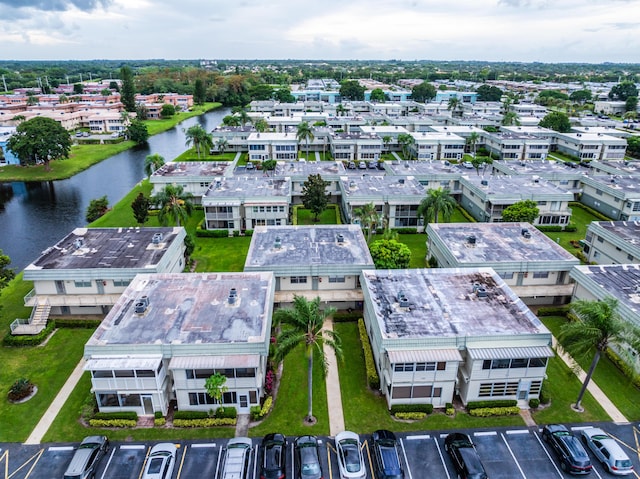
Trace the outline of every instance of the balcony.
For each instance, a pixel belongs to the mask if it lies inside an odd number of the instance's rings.
[[[52,307],[71,306],[104,306],[102,305],[113,306],[122,295],[119,293],[101,295],[97,294],[75,295],[71,294],[51,295],[39,295],[33,290],[24,297],[24,304],[28,307],[35,307],[37,303],[46,302]]]

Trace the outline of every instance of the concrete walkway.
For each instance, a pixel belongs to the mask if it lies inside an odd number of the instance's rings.
[[[51,404],[30,435],[25,442],[26,445],[40,444],[44,436],[60,411],[71,393],[76,386],[84,372],[84,367],[86,362],[83,357],[80,361],[67,380]]]
[[[235,433],[235,437],[244,437],[248,436],[248,433],[250,421],[250,414],[238,414]]]
[[[587,389],[608,414],[615,423],[628,423],[628,420],[617,408],[597,385],[592,378],[588,384]],[[559,346],[555,337],[552,337],[552,345],[560,358],[572,369],[574,365],[573,359]],[[581,382],[583,382],[586,377],[586,373],[580,368],[575,372]]]
[[[331,347],[325,344],[324,350],[327,360],[328,369],[326,379],[326,386],[328,409],[330,428],[330,436],[334,436],[345,429],[339,378],[337,363],[337,359],[335,353]],[[323,327],[328,330],[333,331],[333,322],[331,318],[325,320]]]

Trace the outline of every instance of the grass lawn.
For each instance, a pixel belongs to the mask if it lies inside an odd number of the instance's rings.
[[[544,234],[554,241],[559,240],[559,244],[568,251],[573,254],[579,250],[570,243],[571,239],[577,241],[585,238],[586,232],[589,225],[592,221],[599,221],[601,220],[582,207],[577,203],[571,203],[572,215],[571,222],[575,224],[578,230],[574,232],[545,232]]]
[[[196,248],[191,257],[197,262],[195,272],[240,272],[244,270],[244,266],[251,239],[249,236],[242,237],[220,238],[196,238]]]
[[[425,233],[419,233],[415,234],[399,234],[399,241],[407,245],[411,251],[411,258],[409,268],[423,268],[427,267],[426,260],[426,255],[427,249],[426,245],[427,237]],[[375,242],[375,236],[371,238]]]
[[[146,120],[144,121],[150,135],[154,135],[170,129],[186,119],[202,114],[206,112],[220,107],[222,103],[214,103],[210,102],[202,105],[194,105],[190,111],[182,112],[177,112],[174,116],[165,119],[151,120]]]
[[[199,159],[195,147],[187,150],[171,161],[193,162],[204,161],[232,161],[235,157],[237,153],[211,154],[207,152],[202,152]]]
[[[338,207],[335,205],[329,205],[329,207],[322,212],[319,217],[319,221],[315,222],[312,214],[310,210],[302,208],[297,208],[296,212],[297,216],[297,225],[317,225],[338,224],[337,218],[339,217]]]
[[[313,414],[318,422],[312,426],[304,425],[303,420],[307,413],[307,365],[303,347],[298,347],[285,358],[282,376],[272,412],[261,424],[248,430],[251,436],[262,436],[268,433],[276,431],[289,435],[325,435],[329,434],[328,408],[325,381],[323,377],[321,364],[316,354],[314,358],[313,383]]]
[[[23,281],[23,274],[21,271],[0,293],[0,339],[10,332],[10,324],[16,319],[29,319],[32,308],[25,307],[23,298],[33,289],[33,281]],[[0,367],[0,378],[5,378]],[[0,380],[0,387],[5,387],[4,382]]]
[[[640,420],[640,391],[606,356],[602,356],[594,373],[593,380],[600,387],[619,410],[631,421],[636,421]],[[566,322],[566,318],[561,316],[540,317],[550,331],[557,337],[560,330],[561,325]],[[585,371],[589,367],[592,357],[577,361]]]

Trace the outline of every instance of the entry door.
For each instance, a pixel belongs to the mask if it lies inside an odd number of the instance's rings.
[[[56,282],[55,280],[56,292],[57,294],[61,294],[62,295],[66,294],[66,291],[64,281],[61,281],[57,280]]]
[[[154,415],[152,395],[142,395],[142,402],[145,416],[146,415]]]
[[[248,407],[248,396],[246,395],[240,395],[239,398],[240,406],[240,410],[246,410]]]
[[[96,280],[98,294],[101,295],[102,295],[105,293],[104,288],[104,284],[103,280],[97,279],[99,280]]]
[[[529,396],[529,391],[531,383],[528,381],[521,381],[519,385],[518,394],[518,400],[527,400]]]

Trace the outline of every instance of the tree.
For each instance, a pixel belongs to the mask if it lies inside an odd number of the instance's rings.
[[[266,175],[268,176],[270,170],[271,171],[275,170],[275,169],[277,165],[277,161],[272,159],[268,160],[266,160],[262,162],[262,168]]]
[[[147,155],[145,159],[144,166],[144,170],[145,174],[149,177],[157,170],[165,164],[165,160],[164,157],[157,153],[155,154]]]
[[[4,255],[2,250],[0,248],[0,290],[7,286],[7,285],[15,276],[14,270],[8,267],[11,262],[9,255]]]
[[[281,88],[277,90],[276,90],[274,94],[277,101],[281,103],[295,103],[295,97],[291,94],[291,90],[288,88]]]
[[[638,102],[638,97],[636,96],[629,96],[625,101],[625,111],[628,112],[635,112],[637,108]]]
[[[515,112],[511,111],[506,111],[508,112],[504,113],[503,118],[501,123],[503,126],[520,125],[520,122],[518,116]]]
[[[629,156],[636,158],[640,158],[640,136],[630,136],[627,140],[627,152]]]
[[[598,301],[579,300],[572,302],[571,309],[575,319],[562,325],[558,338],[564,349],[576,359],[586,359],[593,353],[592,361],[576,401],[574,408],[580,410],[580,405],[594,371],[602,354],[606,353],[611,344],[625,344],[631,347],[634,352],[640,351],[640,328],[622,319],[618,312],[618,301],[610,296]],[[615,351],[619,354],[625,354],[623,347]]]
[[[501,99],[504,92],[499,88],[491,85],[483,84],[476,89],[478,96],[478,101],[484,101],[499,102]]]
[[[109,84],[109,89],[113,91],[119,92],[120,90],[118,83],[118,82],[112,80]]]
[[[195,80],[193,97],[195,105],[201,105],[205,103],[206,99],[206,85],[202,79],[199,78]]]
[[[251,118],[248,114],[245,108],[240,106],[236,106],[232,108],[232,113],[238,116],[241,125],[243,126],[246,124],[251,122]]]
[[[141,191],[131,204],[132,211],[137,223],[141,225],[145,223],[149,216],[150,201]]]
[[[471,148],[473,152],[473,155],[475,158],[476,154],[476,146],[480,138],[480,136],[477,132],[473,132],[467,137],[466,142]]]
[[[306,152],[307,160],[309,157],[309,140],[313,141],[315,137],[314,136],[312,128],[307,121],[305,121],[297,125],[296,139],[299,141],[304,141],[306,145]]]
[[[252,100],[263,101],[270,100],[274,94],[274,90],[272,86],[266,83],[262,83],[254,86],[249,90],[249,94]]]
[[[376,88],[371,91],[370,96],[370,100],[373,102],[385,102],[387,98],[384,92],[381,88]]]
[[[83,85],[80,83],[75,83],[73,86],[73,94],[76,95],[83,94],[84,90],[83,89]]]
[[[439,216],[442,215],[444,221],[449,221],[457,205],[455,199],[450,195],[449,190],[439,188],[437,189],[429,189],[425,198],[421,200],[416,213],[418,218],[424,218],[425,225],[433,220],[434,223],[438,223]]]
[[[274,312],[273,317],[275,323],[283,327],[277,337],[274,358],[277,362],[281,361],[292,351],[300,345],[304,345],[307,362],[308,409],[306,421],[313,422],[313,366],[314,354],[318,355],[323,366],[322,370],[326,375],[327,367],[327,360],[324,349],[325,344],[334,350],[338,358],[342,360],[342,345],[340,337],[337,333],[324,327],[325,320],[335,314],[335,309],[330,307],[320,310],[320,298],[318,297],[310,301],[303,297],[294,295],[293,308],[279,309]]]
[[[213,139],[211,134],[206,132],[206,131],[201,125],[193,125],[186,130],[185,135],[186,139],[185,146],[190,147],[192,144],[196,151],[198,159],[200,158],[201,150],[208,151],[213,148]]]
[[[536,202],[532,200],[522,200],[524,201],[517,202],[504,209],[502,213],[502,219],[506,222],[526,222],[533,223],[539,215],[539,209]]]
[[[453,117],[454,116],[462,116],[462,103],[460,99],[456,96],[454,95],[455,96],[450,96],[449,101],[448,99],[447,109],[451,111]]]
[[[573,92],[569,95],[569,99],[574,102],[578,102],[582,104],[592,99],[592,95],[591,91],[587,89],[582,89],[584,90],[578,90]]]
[[[240,119],[238,116],[232,115],[226,115],[222,120],[223,125],[228,126],[236,127],[240,126]]]
[[[381,239],[373,242],[370,246],[370,252],[376,269],[403,269],[409,267],[411,256],[411,251],[408,246],[393,239]]]
[[[136,112],[135,92],[135,88],[133,76],[133,73],[130,67],[124,65],[120,70],[120,77],[122,81],[121,94],[121,100],[124,106],[126,111],[131,112]]]
[[[225,384],[227,379],[226,376],[218,372],[207,378],[205,382],[205,388],[208,395],[216,401],[216,403],[222,403],[222,398],[224,393],[227,392],[228,388]]]
[[[139,120],[147,120],[148,118],[148,109],[146,105],[142,103],[137,103],[136,106],[136,118]]]
[[[91,200],[87,208],[85,218],[88,223],[90,223],[96,220],[105,214],[109,209],[107,196],[106,195],[100,198]]]
[[[141,120],[137,119],[130,120],[130,122],[125,131],[125,136],[129,139],[133,141],[137,144],[142,144],[146,143],[149,137],[147,126]]]
[[[476,170],[478,177],[479,175],[479,171],[480,167],[483,167],[483,172],[484,174],[484,170],[488,164],[492,164],[493,162],[494,161],[490,158],[492,157],[484,156],[475,156],[471,159],[471,163]]]
[[[549,112],[539,123],[539,127],[549,128],[555,131],[563,133],[569,132],[571,129],[571,123],[568,116],[562,112]]]
[[[413,87],[411,95],[412,100],[418,102],[427,102],[431,100],[436,97],[437,92],[435,88],[431,83],[425,81]]]
[[[266,131],[269,127],[269,125],[267,121],[263,118],[258,118],[253,121],[254,128],[255,128],[257,132],[262,132]]]
[[[161,114],[162,118],[168,118],[174,115],[175,115],[176,111],[175,106],[167,103],[162,106],[160,115]]]
[[[402,133],[398,135],[397,140],[398,144],[401,145],[403,156],[407,159],[411,159],[411,146],[416,142],[413,136],[407,133]]]
[[[376,226],[379,220],[379,216],[376,209],[375,205],[371,202],[353,210],[353,215],[360,220],[361,227],[364,229],[366,226],[367,230],[367,243],[369,243],[371,238],[372,233]]]
[[[338,115],[339,116],[344,116],[346,115],[348,110],[347,109],[342,103],[339,103],[336,108],[336,112]]]
[[[317,222],[320,214],[324,211],[329,201],[330,193],[325,193],[327,187],[330,183],[323,180],[320,174],[310,175],[307,180],[303,183],[302,194],[302,201],[305,208],[311,210],[314,216],[314,222]]]
[[[220,138],[216,141],[216,146],[220,154],[224,154],[225,151],[229,146],[228,140],[224,137]]]
[[[162,226],[168,226],[170,218],[179,226],[186,223],[193,210],[193,195],[189,193],[185,193],[182,185],[168,185],[151,199],[152,204],[159,206],[158,220]]]
[[[360,85],[360,83],[356,80],[344,80],[341,84],[340,91],[340,95],[343,101],[345,100],[358,101],[363,101],[364,99],[365,87]]]
[[[389,145],[392,141],[392,137],[388,135],[386,135],[382,137],[382,141],[385,146],[385,148],[388,152],[389,150]]]
[[[608,95],[608,98],[611,100],[626,101],[630,97],[638,97],[638,90],[634,82],[630,81],[624,81],[613,86]]]
[[[68,158],[71,147],[71,138],[69,132],[59,123],[52,119],[44,117],[35,117],[16,126],[16,131],[7,142],[7,146],[15,155],[23,166],[45,164],[45,170],[50,171],[50,161]]]

